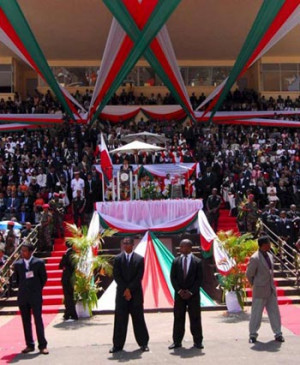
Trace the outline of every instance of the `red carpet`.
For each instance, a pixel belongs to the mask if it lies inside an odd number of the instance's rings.
[[[229,210],[224,209],[220,209],[220,213],[218,227],[218,231],[226,231],[233,230],[234,232],[238,232],[238,229],[236,221],[236,217],[230,216],[229,213],[230,213]]]
[[[300,336],[300,308],[294,305],[281,305],[280,308],[281,317],[283,326],[292,332],[296,335]]]
[[[63,295],[61,281],[62,270],[59,270],[59,263],[63,254],[66,249],[65,241],[63,237],[62,239],[55,239],[54,248],[49,258],[46,258],[46,267],[48,279],[43,291],[43,319],[45,328],[55,317],[59,309],[63,307]],[[0,327],[0,363],[9,363],[15,356],[19,354],[22,349],[26,347],[24,337],[22,323],[20,315],[14,317],[7,323]],[[34,321],[32,317],[33,330],[35,335],[35,331]],[[47,330],[46,332],[46,339],[47,337]]]
[[[7,323],[0,327],[0,364],[9,363],[15,356],[19,354],[22,349],[26,347],[23,330],[21,318],[19,315],[14,317]],[[45,329],[50,322],[55,318],[56,314],[44,314],[43,318]],[[35,328],[33,323],[33,329],[34,337],[36,340],[35,332]],[[46,332],[46,340],[47,338],[47,329]]]

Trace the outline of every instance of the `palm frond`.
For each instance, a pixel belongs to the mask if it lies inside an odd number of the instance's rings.
[[[222,276],[220,273],[216,276],[220,286],[223,290],[223,294],[228,291],[236,291],[238,300],[243,309],[246,298],[245,288],[249,285],[248,284],[245,273],[246,265],[246,261],[258,248],[257,240],[253,238],[252,234],[248,233],[238,236],[232,232],[221,232],[221,235],[217,234],[229,255],[231,257],[235,260],[236,264],[235,266],[227,276]]]
[[[98,299],[97,294],[100,289],[98,286],[98,282],[95,282],[94,277],[95,272],[100,270],[108,276],[112,275],[112,266],[111,264],[112,256],[108,255],[104,255],[94,256],[94,249],[101,247],[101,240],[102,242],[104,232],[94,239],[87,236],[88,232],[87,227],[79,228],[72,224],[68,224],[68,228],[73,237],[67,237],[67,241],[72,245],[74,252],[72,259],[74,262],[76,267],[73,280],[74,280],[74,294],[75,300],[82,301],[84,308],[88,308],[91,315],[93,309],[97,304]],[[111,236],[117,231],[109,229],[105,236]]]

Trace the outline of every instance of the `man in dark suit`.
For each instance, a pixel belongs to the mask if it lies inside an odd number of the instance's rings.
[[[15,191],[13,191],[11,197],[10,196],[7,200],[7,208],[6,212],[7,212],[13,215],[19,212],[20,204],[20,200],[17,196]]]
[[[87,175],[87,179],[85,182],[85,193],[84,193],[86,200],[86,204],[85,211],[88,217],[88,223],[91,219],[92,215],[94,211],[94,203],[101,200],[100,193],[98,187],[99,187],[96,181],[92,179],[92,174],[90,171]],[[101,194],[102,196],[102,191]]]
[[[34,346],[35,346],[32,333],[31,318],[31,310],[34,317],[38,342],[38,347],[41,354],[48,354],[47,343],[44,333],[44,327],[42,317],[42,290],[47,280],[47,276],[44,261],[40,259],[36,258],[32,255],[34,248],[31,244],[23,244],[21,250],[22,258],[14,263],[14,278],[13,280],[19,288],[18,295],[18,304],[20,309],[22,320],[26,344],[26,348],[21,352],[25,354],[34,351]]]
[[[28,236],[32,231],[32,223],[28,221],[25,223],[25,227],[21,230],[21,239],[22,239]]]
[[[136,340],[142,351],[149,351],[148,345],[149,337],[144,317],[143,300],[142,280],[144,272],[144,258],[133,251],[133,238],[127,237],[122,240],[124,252],[116,256],[114,264],[113,273],[114,278],[117,284],[116,301],[113,341],[113,346],[110,351],[111,354],[122,350],[125,342],[127,331],[129,315],[130,314],[132,318],[133,327]]]
[[[188,239],[183,239],[180,243],[180,249],[181,255],[173,260],[171,270],[171,279],[172,285],[175,291],[173,337],[173,344],[169,346],[169,349],[181,348],[185,329],[185,321],[186,311],[188,311],[190,322],[191,333],[193,337],[194,347],[199,349],[203,349],[202,339],[203,340],[201,320],[200,293],[200,288],[203,278],[202,267],[201,260],[196,257],[192,254],[192,242]]]
[[[22,224],[23,226],[27,221],[31,221],[32,219],[32,211],[25,210],[27,209],[23,203],[20,208],[20,210],[18,214],[17,213],[17,218],[18,222]]]
[[[285,210],[280,211],[280,218],[277,222],[277,234],[281,239],[281,245],[283,241],[283,247],[286,252],[285,253],[285,258],[288,262],[293,263],[294,261],[294,254],[293,252],[295,240],[295,232],[294,225],[292,221],[292,220],[287,218],[287,214]]]
[[[206,206],[206,202],[208,197],[209,196],[212,189],[212,188],[216,187],[216,177],[215,173],[212,172],[211,167],[207,167],[206,173],[203,176],[203,187],[204,185],[203,192],[203,202],[204,206]]]
[[[197,177],[195,181],[196,197],[198,199],[203,197],[204,187],[204,181],[203,176],[201,172],[199,172]]]
[[[85,223],[85,213],[86,199],[82,196],[81,191],[82,190],[77,190],[76,193],[77,194],[75,198],[73,199],[72,204],[72,209],[74,218],[74,222],[79,228],[79,220],[82,227]]]
[[[53,165],[51,165],[49,171],[47,175],[46,185],[49,190],[54,191],[55,189],[56,184],[58,181],[58,179],[55,168]]]
[[[64,298],[65,309],[63,318],[67,321],[71,321],[78,320],[78,316],[76,311],[74,297],[74,290],[73,275],[75,268],[75,264],[73,258],[74,251],[71,246],[67,242],[67,250],[60,261],[59,268],[63,270],[62,279],[62,284],[63,288]]]
[[[220,213],[220,207],[222,202],[222,198],[217,193],[217,189],[213,187],[212,191],[212,195],[209,196],[206,203],[206,210],[208,219],[211,226],[214,230],[216,232],[217,232]]]
[[[249,326],[250,337],[249,342],[254,344],[257,340],[258,332],[261,322],[263,310],[266,308],[272,329],[274,333],[276,341],[281,342],[285,341],[281,331],[281,319],[277,299],[276,288],[273,277],[273,258],[269,251],[271,247],[269,238],[267,236],[263,236],[258,239],[259,250],[254,253],[251,257],[246,271],[246,275],[249,282],[252,286],[253,292],[251,315]]]
[[[3,217],[7,208],[7,199],[8,198],[4,197],[4,193],[2,192],[0,192],[0,219],[2,220]]]

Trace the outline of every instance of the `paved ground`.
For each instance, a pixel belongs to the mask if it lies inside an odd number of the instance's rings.
[[[112,345],[111,341],[113,328],[113,315],[98,315],[88,319],[82,319],[77,322],[69,323],[62,322],[62,314],[58,314],[46,330],[46,336],[49,342],[49,348],[50,354],[47,356],[36,353],[25,355],[18,355],[11,363],[70,365],[107,364],[119,363],[136,364],[183,364],[199,364],[202,360],[206,365],[213,364],[220,364],[251,365],[260,363],[265,365],[272,364],[295,364],[299,362],[300,356],[300,338],[285,328],[283,330],[286,342],[282,344],[275,342],[267,319],[265,316],[260,331],[259,342],[253,345],[248,343],[248,329],[249,313],[227,316],[225,312],[218,311],[214,312],[203,312],[202,316],[204,336],[204,351],[192,348],[192,339],[188,329],[181,349],[171,351],[167,349],[171,342],[171,337],[173,317],[171,313],[156,313],[146,314],[146,320],[150,334],[149,353],[141,353],[134,339],[131,325],[130,324],[127,340],[124,351],[112,355],[108,352]]]

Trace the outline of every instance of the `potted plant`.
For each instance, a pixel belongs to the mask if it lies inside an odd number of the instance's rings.
[[[250,257],[258,248],[257,239],[253,239],[252,234],[248,233],[239,236],[231,231],[223,232],[225,231],[219,231],[218,236],[229,256],[233,258],[235,262],[235,266],[230,271],[228,275],[216,274],[219,283],[219,287],[223,290],[223,294],[227,306],[228,312],[238,312],[244,309],[246,298],[246,289],[248,286],[248,282],[245,274],[247,262]]]
[[[73,279],[74,283],[74,295],[77,305],[78,317],[84,317],[91,316],[93,308],[97,307],[98,298],[97,293],[103,289],[99,286],[99,282],[94,280],[97,273],[110,276],[112,273],[111,256],[102,254],[98,256],[98,252],[102,247],[104,237],[113,235],[116,232],[112,230],[107,230],[100,234],[95,235],[91,237],[88,233],[87,227],[78,228],[75,224],[67,224],[68,230],[72,236],[65,239],[72,245],[74,252],[73,259],[75,263],[75,270]]]

